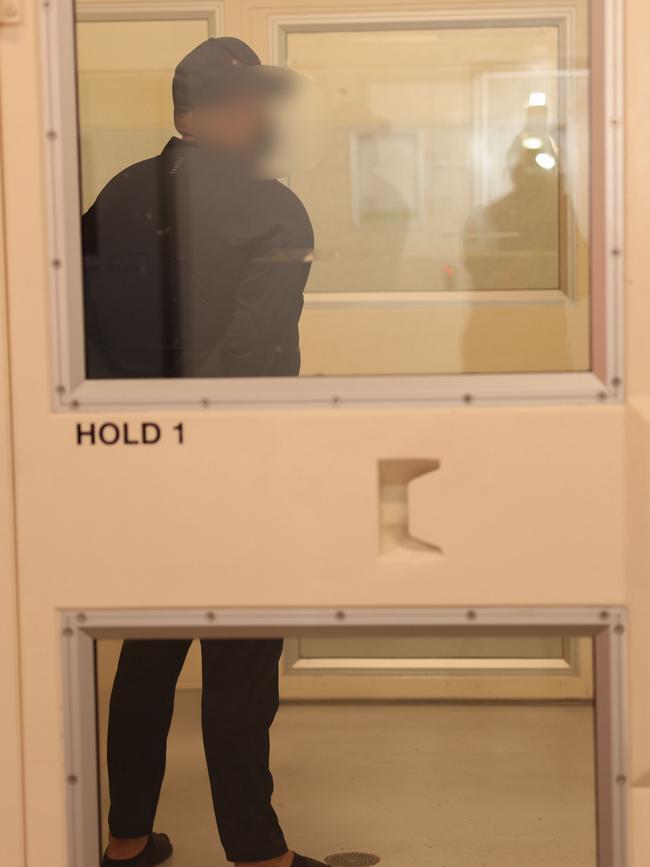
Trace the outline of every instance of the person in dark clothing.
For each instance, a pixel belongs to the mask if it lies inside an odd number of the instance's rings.
[[[82,220],[87,370],[88,378],[297,376],[300,366],[298,326],[313,244],[311,224],[299,199],[279,181],[261,179],[256,168],[270,141],[269,104],[290,83],[283,71],[262,66],[254,52],[238,39],[222,38],[203,42],[178,65],[173,84],[175,123],[182,139],[172,139],[159,156],[126,169],[109,183]],[[242,867],[326,867],[289,850],[271,803],[273,782],[269,767],[269,731],[278,707],[278,667],[282,640],[202,640],[202,723],[205,752],[220,837],[229,860]],[[176,684],[191,640],[126,640],[123,645],[109,706],[108,759],[110,799],[109,842],[102,865],[148,867],[164,862],[173,852],[168,836],[152,831],[164,774],[167,737],[172,717]]]
[[[245,377],[298,375],[300,367],[298,326],[314,240],[309,217],[296,195],[279,181],[260,179],[257,166],[270,144],[272,133],[270,108],[279,91],[291,87],[291,79],[274,73],[284,72],[261,66],[254,52],[238,40],[223,37],[202,43],[177,67],[173,90],[176,124],[183,138],[172,138],[158,156],[129,167],[111,180],[82,219],[87,378]],[[258,73],[238,79],[236,72]]]

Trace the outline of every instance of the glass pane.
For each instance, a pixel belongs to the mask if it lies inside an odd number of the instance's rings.
[[[313,292],[437,292],[474,289],[560,289],[559,233],[559,35],[557,27],[469,27],[460,29],[334,33],[288,33],[287,63],[315,80],[327,96],[333,118],[332,136],[323,159],[313,171],[290,179],[315,222],[319,253],[308,288]]]
[[[343,22],[279,30],[280,67],[259,65],[269,45],[246,46],[233,35],[204,44],[208,23],[199,20],[79,21],[78,46],[87,373],[90,378],[246,377],[579,371],[590,369],[589,196],[589,10],[587,0],[574,0],[570,7],[553,3],[547,15],[532,15],[526,3],[507,3],[507,10],[473,21],[424,21],[417,25],[350,26]]]

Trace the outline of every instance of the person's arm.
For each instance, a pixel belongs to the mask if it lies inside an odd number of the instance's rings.
[[[285,376],[298,374],[300,366],[298,324],[303,306],[303,294],[311,266],[314,239],[310,222],[301,204],[296,199],[290,210],[265,235],[250,242],[248,263],[235,295],[232,317],[228,328],[217,348],[220,369],[229,377]],[[215,357],[212,353],[208,364],[214,368]]]

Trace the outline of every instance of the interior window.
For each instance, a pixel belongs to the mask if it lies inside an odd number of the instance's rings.
[[[88,379],[253,378],[588,371],[591,367],[590,340],[591,299],[589,254],[589,7],[583,0],[533,16],[523,0],[504,12],[471,20],[369,25],[340,23],[269,27],[271,43],[251,45],[234,33],[208,40],[208,23],[200,19],[122,20],[78,17],[77,46],[81,170],[85,372]]]

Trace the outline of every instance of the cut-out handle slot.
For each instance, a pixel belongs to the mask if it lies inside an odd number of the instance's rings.
[[[438,545],[413,535],[409,512],[409,484],[414,480],[438,471],[440,467],[440,461],[433,459],[387,459],[379,461],[379,549],[381,555],[418,556],[442,555],[442,550]]]

